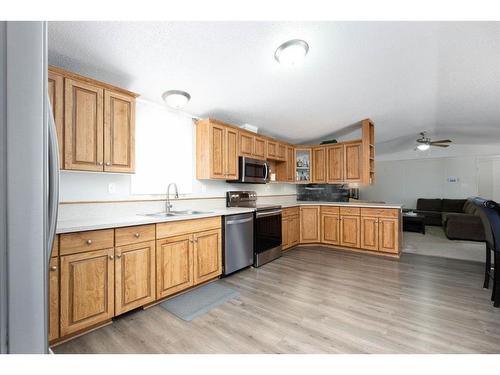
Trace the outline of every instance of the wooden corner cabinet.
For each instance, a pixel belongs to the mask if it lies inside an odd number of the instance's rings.
[[[198,121],[196,125],[196,173],[198,179],[212,179],[233,180],[238,179],[239,174],[238,167],[238,131],[233,128],[215,120],[209,119]]]
[[[320,243],[320,206],[300,206],[300,243]]]
[[[83,171],[133,173],[135,169],[135,99],[138,95],[129,91],[52,66],[49,69],[48,80],[49,98],[51,102],[57,131],[60,155],[61,169]]]

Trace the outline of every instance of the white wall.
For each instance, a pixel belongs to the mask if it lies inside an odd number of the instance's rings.
[[[137,138],[137,172],[136,176],[121,174],[61,171],[60,202],[101,201],[107,201],[161,198],[165,194],[159,194],[158,185],[164,186],[165,191],[169,182],[180,182],[175,178],[180,174],[176,169],[180,163],[184,163],[184,167],[189,170],[192,176],[191,186],[187,186],[184,182],[181,187],[181,196],[198,197],[198,196],[221,197],[229,190],[254,190],[260,195],[296,194],[295,184],[280,184],[276,183],[263,185],[251,184],[229,184],[223,181],[197,180],[195,176],[195,137],[193,132],[192,142],[184,141],[182,147],[176,147],[174,157],[165,156],[169,147],[177,141],[176,133],[187,127],[195,127],[191,119],[184,114],[171,111],[159,105],[144,101],[138,100],[136,128]],[[167,130],[161,137],[164,141],[164,147],[157,144],[148,148],[141,141],[141,135],[144,130],[151,132],[161,128],[156,124],[150,122],[160,122]],[[141,153],[157,154],[159,159],[164,159],[164,161],[155,166],[155,173],[158,177],[158,181],[151,181],[151,172],[141,169],[146,167],[142,160],[151,160],[151,157],[143,158]],[[132,194],[135,189],[133,179],[141,178],[143,175],[152,185],[150,194]],[[140,191],[145,193],[144,184],[141,184]]]
[[[406,207],[415,208],[417,198],[464,198],[479,195],[478,185],[479,187],[478,158],[473,156],[426,159],[376,161],[376,183],[372,186],[360,188],[360,199],[393,203],[402,203]],[[448,177],[456,177],[458,182],[449,182]]]

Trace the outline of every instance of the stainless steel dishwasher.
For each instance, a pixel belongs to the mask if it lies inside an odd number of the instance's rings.
[[[224,256],[223,263],[223,274],[227,275],[253,264],[254,250],[254,212],[241,214],[225,216],[223,220],[223,247],[223,252]]]

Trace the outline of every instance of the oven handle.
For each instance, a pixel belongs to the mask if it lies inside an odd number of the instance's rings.
[[[227,225],[238,224],[244,223],[248,222],[253,221],[253,217],[249,217],[251,218],[235,220],[227,221],[226,223]]]
[[[273,216],[281,215],[282,214],[282,210],[273,210],[275,211],[266,212],[256,213],[256,218],[262,217]]]

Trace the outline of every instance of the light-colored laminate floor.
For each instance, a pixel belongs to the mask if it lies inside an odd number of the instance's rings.
[[[240,298],[224,304],[190,322],[182,321],[158,306],[142,311],[133,312],[119,318],[112,324],[54,348],[55,353],[500,353],[500,309],[495,309],[490,303],[490,291],[482,289],[483,271],[481,263],[409,254],[403,254],[399,261],[391,259],[318,247],[299,247],[289,251],[281,258],[258,269],[251,268],[224,279],[224,283],[240,291]]]

